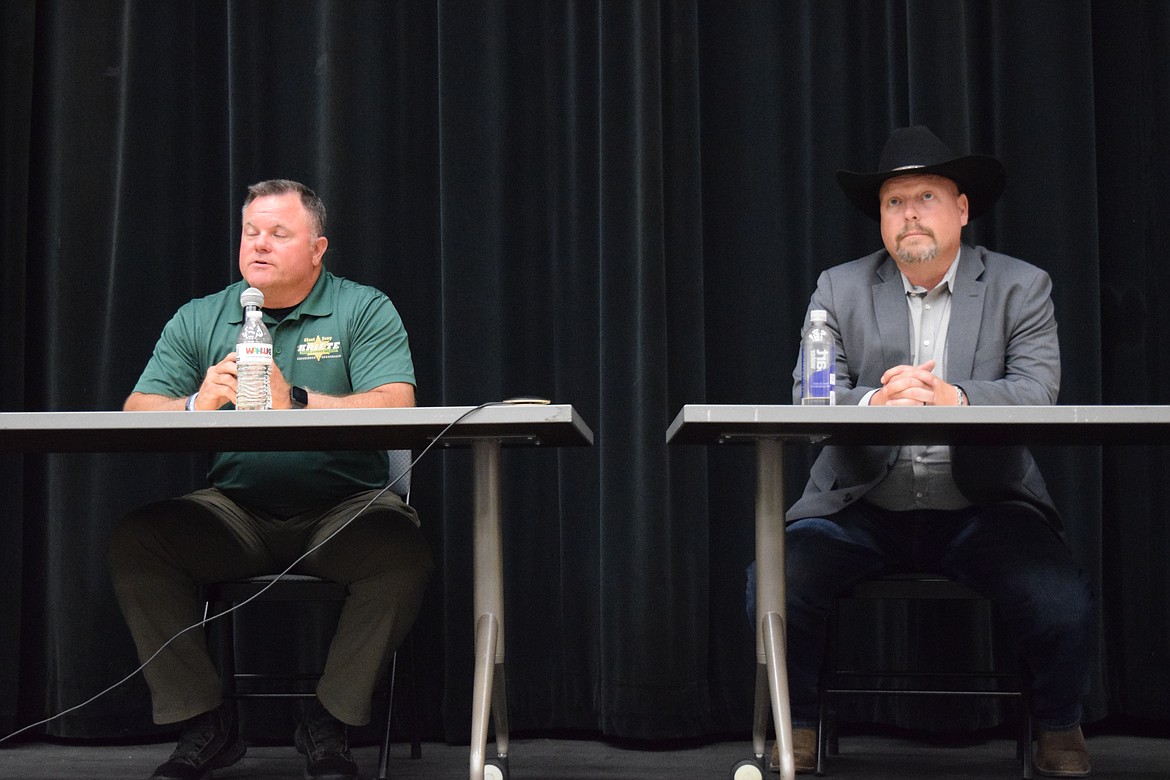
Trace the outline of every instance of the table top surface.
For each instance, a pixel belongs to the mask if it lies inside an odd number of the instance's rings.
[[[219,451],[408,449],[422,447],[441,435],[440,445],[466,444],[476,440],[497,440],[504,444],[559,446],[583,446],[593,444],[593,433],[570,404],[505,403],[480,407],[467,406],[360,409],[309,409],[257,411],[157,412],[89,411],[67,412],[0,412],[0,452]],[[447,430],[462,414],[467,416]]]
[[[982,406],[960,407],[894,407],[762,405],[712,405],[692,404],[683,406],[667,430],[666,441],[671,444],[749,443],[762,438],[844,445],[902,444],[937,444],[1126,445],[1170,443],[1170,406]]]

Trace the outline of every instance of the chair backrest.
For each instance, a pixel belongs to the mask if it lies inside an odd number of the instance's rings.
[[[389,489],[409,504],[409,498],[411,483],[411,473],[408,469],[413,459],[413,451],[408,450],[388,450],[388,480],[394,480]]]

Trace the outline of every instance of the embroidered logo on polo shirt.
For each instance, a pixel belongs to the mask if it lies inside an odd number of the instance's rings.
[[[341,358],[340,350],[341,344],[330,336],[317,336],[310,338],[304,338],[302,343],[297,346],[297,360],[310,360],[314,359],[319,362],[322,358]]]

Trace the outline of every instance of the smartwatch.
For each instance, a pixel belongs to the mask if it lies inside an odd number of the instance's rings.
[[[305,408],[309,402],[307,389],[297,386],[291,386],[289,393],[290,401],[293,408]]]

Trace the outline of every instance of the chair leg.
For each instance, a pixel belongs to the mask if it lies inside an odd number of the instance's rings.
[[[205,627],[205,637],[214,636],[216,640],[214,652],[219,666],[221,696],[225,699],[234,697],[236,689],[236,680],[234,623],[235,613],[219,618]],[[232,605],[220,602],[206,601],[204,605],[204,621],[211,615],[218,614]]]
[[[405,650],[405,661],[408,666],[407,692],[403,703],[406,709],[406,720],[411,742],[411,759],[421,759],[422,755],[420,730],[417,715],[415,694],[416,690],[413,638],[408,634],[405,644],[392,654],[388,676],[388,682],[386,718],[379,758],[377,780],[389,780],[389,760],[398,664],[400,651]]]
[[[408,725],[411,741],[411,759],[417,760],[422,758],[422,741],[418,713],[417,682],[417,672],[415,658],[413,635],[408,635],[406,641],[409,671],[408,688],[408,695],[406,700]]]
[[[1024,725],[1024,739],[1022,763],[1022,776],[1023,780],[1030,780],[1033,776],[1033,736],[1032,719],[1030,714],[1025,714],[1023,719]]]
[[[1032,677],[1030,670],[1025,666],[1025,673],[1021,676],[1020,717],[1021,727],[1020,746],[1023,780],[1030,780],[1033,776],[1033,742],[1032,699],[1031,695]]]
[[[824,757],[829,752],[828,733],[828,694],[822,690],[819,694],[818,719],[816,753],[815,770],[816,776],[824,776]]]
[[[393,713],[398,654],[396,650],[392,655],[388,676],[387,706],[383,736],[379,756],[377,780],[388,780],[388,770]]]
[[[825,756],[838,754],[835,731],[830,740],[829,714],[830,698],[828,688],[836,686],[835,674],[837,667],[837,641],[839,629],[839,605],[835,598],[828,619],[827,636],[824,650],[818,690],[818,719],[815,770],[816,776],[823,776],[825,772]]]

